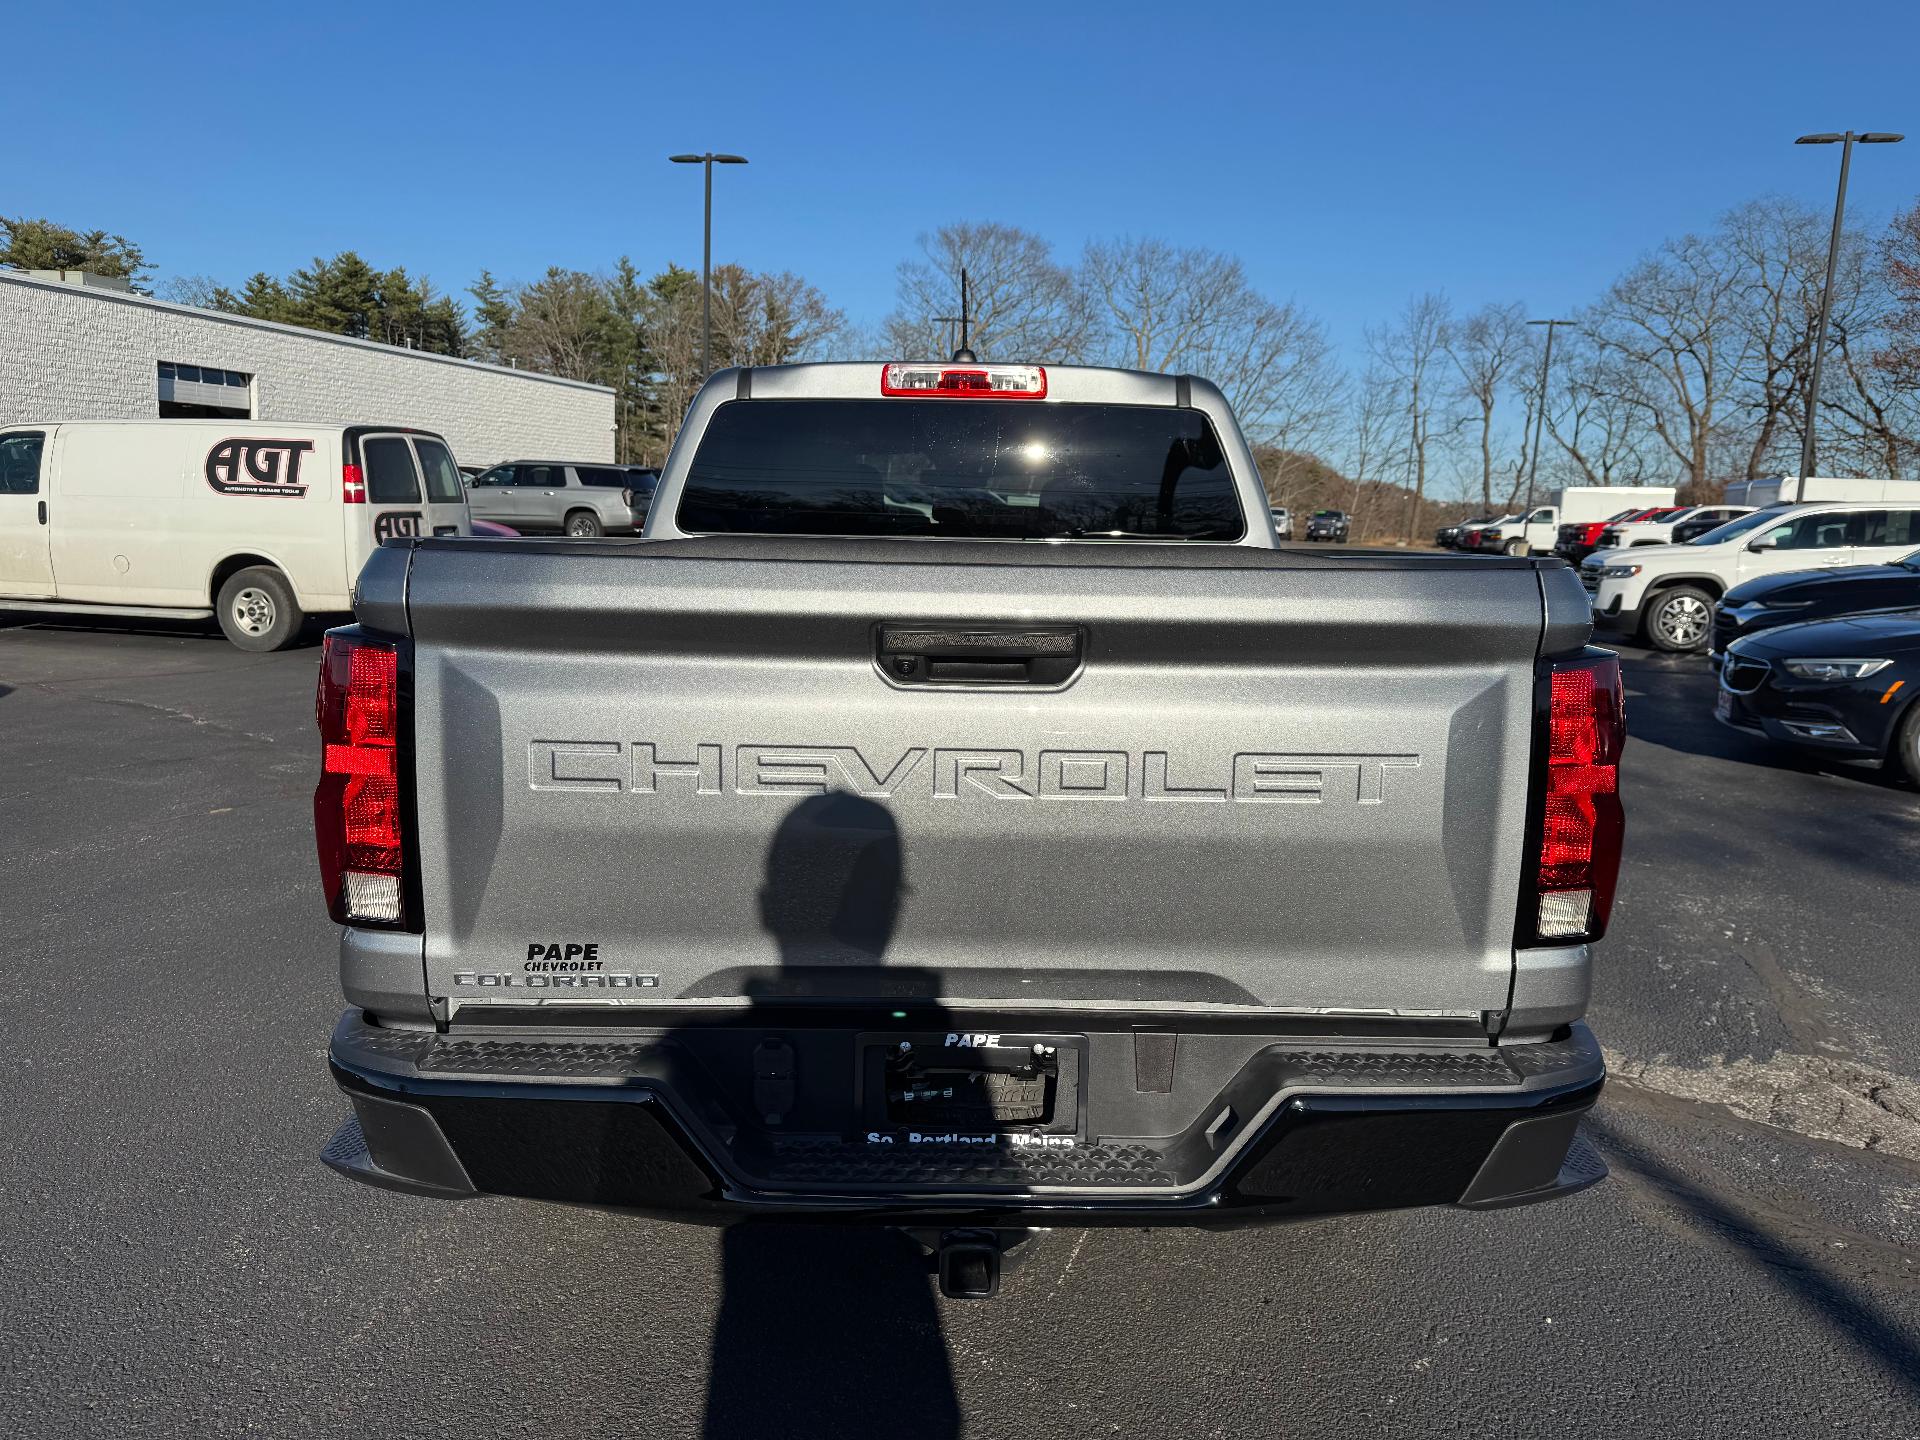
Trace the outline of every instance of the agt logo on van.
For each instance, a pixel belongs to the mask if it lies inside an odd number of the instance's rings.
[[[206,481],[218,493],[233,495],[257,495],[286,498],[302,498],[309,487],[300,481],[301,456],[313,449],[313,441],[251,438],[228,438],[217,443],[208,453],[204,469]]]

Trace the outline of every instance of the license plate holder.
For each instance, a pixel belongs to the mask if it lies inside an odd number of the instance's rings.
[[[870,1140],[881,1135],[924,1140],[947,1136],[987,1145],[1015,1137],[1078,1135],[1084,1112],[1084,1037],[1055,1035],[960,1032],[906,1034],[881,1032],[858,1035],[858,1112]]]

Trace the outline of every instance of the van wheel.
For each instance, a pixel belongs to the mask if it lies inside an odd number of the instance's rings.
[[[1510,557],[1525,557],[1529,552],[1529,547],[1526,539],[1516,539],[1505,542],[1504,553]]]
[[[295,601],[290,587],[281,572],[268,567],[253,567],[237,572],[222,585],[214,608],[223,633],[236,647],[249,652],[269,652],[285,648],[297,638],[306,617]]]
[[[1669,652],[1683,652],[1697,649],[1707,641],[1712,621],[1712,597],[1702,590],[1691,586],[1677,586],[1660,593],[1648,610],[1645,623],[1646,639],[1657,649]]]
[[[594,538],[604,535],[604,528],[596,515],[589,511],[574,511],[567,515],[564,528],[566,536],[580,538]]]

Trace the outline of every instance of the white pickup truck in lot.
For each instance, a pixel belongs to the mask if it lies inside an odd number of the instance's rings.
[[[1594,522],[1617,514],[1627,505],[1657,505],[1672,500],[1672,487],[1577,486],[1554,491],[1549,503],[1519,515],[1509,517],[1478,529],[1480,549],[1515,556],[1553,553],[1561,525]]]
[[[1581,1019],[1619,863],[1622,690],[1617,659],[1590,646],[1586,597],[1561,561],[1276,547],[1255,462],[1219,390],[1201,379],[1069,367],[821,364],[720,372],[693,403],[639,540],[422,540],[382,547],[359,578],[357,624],[329,635],[317,700],[325,756],[314,812],[347,1005],[329,1055],[352,1110],[324,1157],[345,1175],[426,1196],[511,1195],[718,1223],[763,1216],[904,1226],[929,1238],[949,1295],[991,1294],[1003,1246],[1036,1226],[1232,1224],[1420,1204],[1494,1208],[1568,1195],[1605,1173],[1576,1130],[1604,1080],[1600,1049]]]
[[[1750,507],[1721,505],[1715,506],[1668,507],[1641,519],[1629,519],[1607,526],[1601,533],[1597,549],[1624,549],[1672,543],[1676,529],[1683,524],[1705,521],[1705,529],[1711,529],[1752,511]]]

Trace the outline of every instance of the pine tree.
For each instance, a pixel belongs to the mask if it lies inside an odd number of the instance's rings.
[[[490,272],[483,269],[478,279],[467,291],[475,300],[474,317],[477,327],[468,346],[475,358],[498,364],[506,363],[509,357],[508,336],[515,318],[515,306],[510,296],[498,284]]]
[[[79,232],[42,218],[0,217],[0,265],[25,270],[68,270],[128,280],[137,294],[150,293],[142,283],[151,269],[139,247],[125,237],[98,230]]]
[[[337,255],[330,261],[315,256],[311,269],[294,271],[286,286],[293,296],[300,318],[297,322],[327,332],[361,338],[385,338],[378,334],[380,276],[355,252],[348,250]]]

